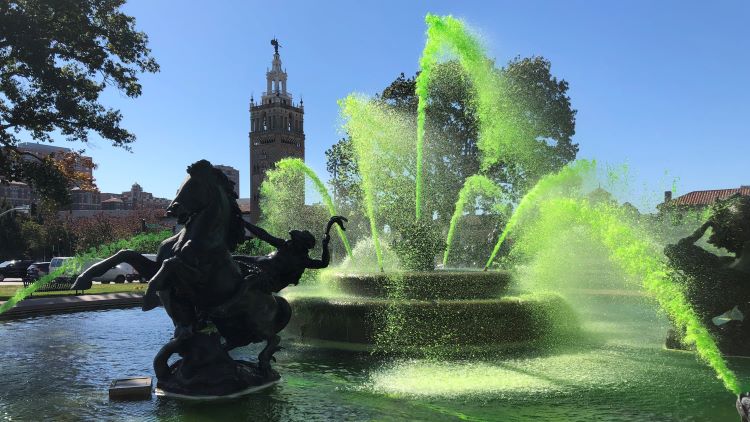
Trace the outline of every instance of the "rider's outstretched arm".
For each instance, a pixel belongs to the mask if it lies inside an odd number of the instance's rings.
[[[680,240],[679,243],[681,245],[691,245],[698,241],[701,237],[702,238],[709,227],[712,227],[713,223],[714,222],[708,221],[696,230],[690,235]]]
[[[287,242],[283,239],[277,238],[273,236],[263,229],[248,222],[245,222],[245,226],[254,236],[263,241],[270,244],[275,247],[278,248],[284,245]]]
[[[322,242],[322,250],[323,248],[322,256],[320,260],[307,258],[306,268],[313,269],[320,269],[328,267],[330,260],[330,255],[329,246],[330,236],[326,234]]]

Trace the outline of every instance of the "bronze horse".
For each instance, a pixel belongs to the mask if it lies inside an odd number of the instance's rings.
[[[324,256],[322,260],[311,260],[306,254],[312,246],[309,241],[309,232],[292,231],[293,239],[288,241],[275,238],[259,228],[243,221],[231,180],[204,159],[187,167],[188,175],[166,212],[185,227],[161,244],[155,262],[134,251],[123,250],[91,267],[77,278],[74,287],[83,288],[90,287],[92,279],[123,261],[131,264],[143,277],[149,279],[149,288],[144,300],[143,311],[151,310],[161,302],[176,326],[174,337],[157,355],[153,365],[160,379],[168,373],[167,359],[175,352],[186,355],[191,343],[202,344],[200,340],[188,340],[196,333],[215,328],[224,340],[223,353],[233,348],[266,340],[266,346],[258,355],[259,367],[269,369],[280,340],[277,334],[288,324],[292,312],[287,301],[273,293],[292,283],[296,283],[305,268],[321,268],[328,265],[328,232],[334,223],[342,224],[343,217],[334,217],[328,224],[324,241]],[[231,251],[244,240],[246,227],[261,238],[279,248],[279,252],[266,257],[232,256]],[[273,261],[273,256],[294,258],[293,265],[301,267],[290,276],[273,269],[287,263]],[[221,352],[216,352],[211,360],[226,360],[226,356],[217,357]],[[295,234],[299,237],[300,232],[306,242],[294,241]]]

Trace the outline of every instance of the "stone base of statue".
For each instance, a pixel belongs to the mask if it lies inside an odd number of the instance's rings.
[[[155,395],[159,397],[177,398],[178,399],[202,401],[213,400],[226,400],[241,397],[264,390],[278,384],[281,380],[280,376],[274,370],[272,376],[265,372],[258,369],[256,364],[249,362],[242,362],[238,361],[239,372],[245,372],[246,374],[241,382],[233,382],[234,389],[223,388],[222,386],[216,385],[206,388],[202,388],[194,391],[182,383],[169,381],[156,385],[163,385],[155,389]],[[245,386],[244,388],[236,388],[237,384]],[[212,390],[217,394],[211,394]]]
[[[237,397],[259,391],[277,384],[280,380],[279,374],[269,366],[247,361],[233,359],[223,348],[218,334],[196,333],[185,339],[174,339],[164,346],[155,359],[154,364],[158,379],[155,392],[157,396],[199,400],[225,399]],[[166,367],[166,360],[174,353],[179,353],[183,358]]]

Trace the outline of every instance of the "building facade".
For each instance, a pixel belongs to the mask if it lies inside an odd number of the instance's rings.
[[[18,144],[18,150],[24,152],[32,154],[40,158],[44,158],[50,156],[56,160],[65,160],[67,155],[75,153],[72,149],[41,143],[23,142]],[[77,172],[85,174],[89,182],[93,182],[93,162],[92,158],[88,156],[78,155],[73,165],[73,169]],[[31,156],[26,159],[33,159]]]
[[[272,169],[279,160],[288,157],[296,157],[304,160],[305,140],[303,119],[304,115],[304,106],[302,101],[297,104],[293,102],[293,96],[287,89],[287,73],[283,68],[278,50],[279,45],[276,39],[271,41],[275,51],[273,57],[271,69],[267,71],[266,91],[262,95],[260,103],[256,103],[253,97],[250,101],[250,128],[249,139],[250,161],[250,218],[252,222],[257,222],[260,216],[260,188],[268,170]],[[302,200],[304,203],[304,186],[300,186]]]
[[[234,191],[239,199],[240,186],[240,182],[239,171],[231,166],[221,165],[214,165],[214,167],[222,171],[234,184]]]
[[[134,183],[129,191],[125,191],[120,194],[106,193],[101,193],[100,197],[102,202],[113,199],[120,199],[122,202],[122,209],[127,210],[154,209],[166,209],[171,202],[169,199],[156,197],[151,193],[145,191],[138,183]],[[110,201],[109,206],[118,207],[116,201]]]
[[[8,184],[0,183],[0,203],[5,202],[11,207],[29,206],[33,202],[35,202],[36,198],[30,186],[21,182],[9,182]]]
[[[17,145],[19,151],[33,155],[41,159],[49,157],[59,161],[67,160],[74,156],[73,169],[77,172],[82,173],[89,183],[93,183],[93,161],[91,157],[79,155],[74,155],[72,149],[41,143],[24,142]],[[26,206],[38,202],[37,194],[30,186],[22,182],[12,182],[8,183],[0,183],[0,198],[2,198],[13,207]],[[84,190],[73,186],[70,190],[71,198],[71,209],[98,209],[98,191]],[[34,156],[26,156],[25,160],[35,160]]]

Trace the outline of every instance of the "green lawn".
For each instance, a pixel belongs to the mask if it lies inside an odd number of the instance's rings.
[[[116,284],[113,283],[109,284],[94,284],[91,289],[85,291],[84,294],[99,294],[108,293],[131,292],[145,292],[147,284],[133,283]],[[12,285],[6,285],[0,284],[0,301],[6,300],[15,294],[17,290],[22,289],[24,286]],[[48,296],[65,296],[74,295],[74,291],[55,291],[51,292],[37,292],[33,294],[33,298]]]

